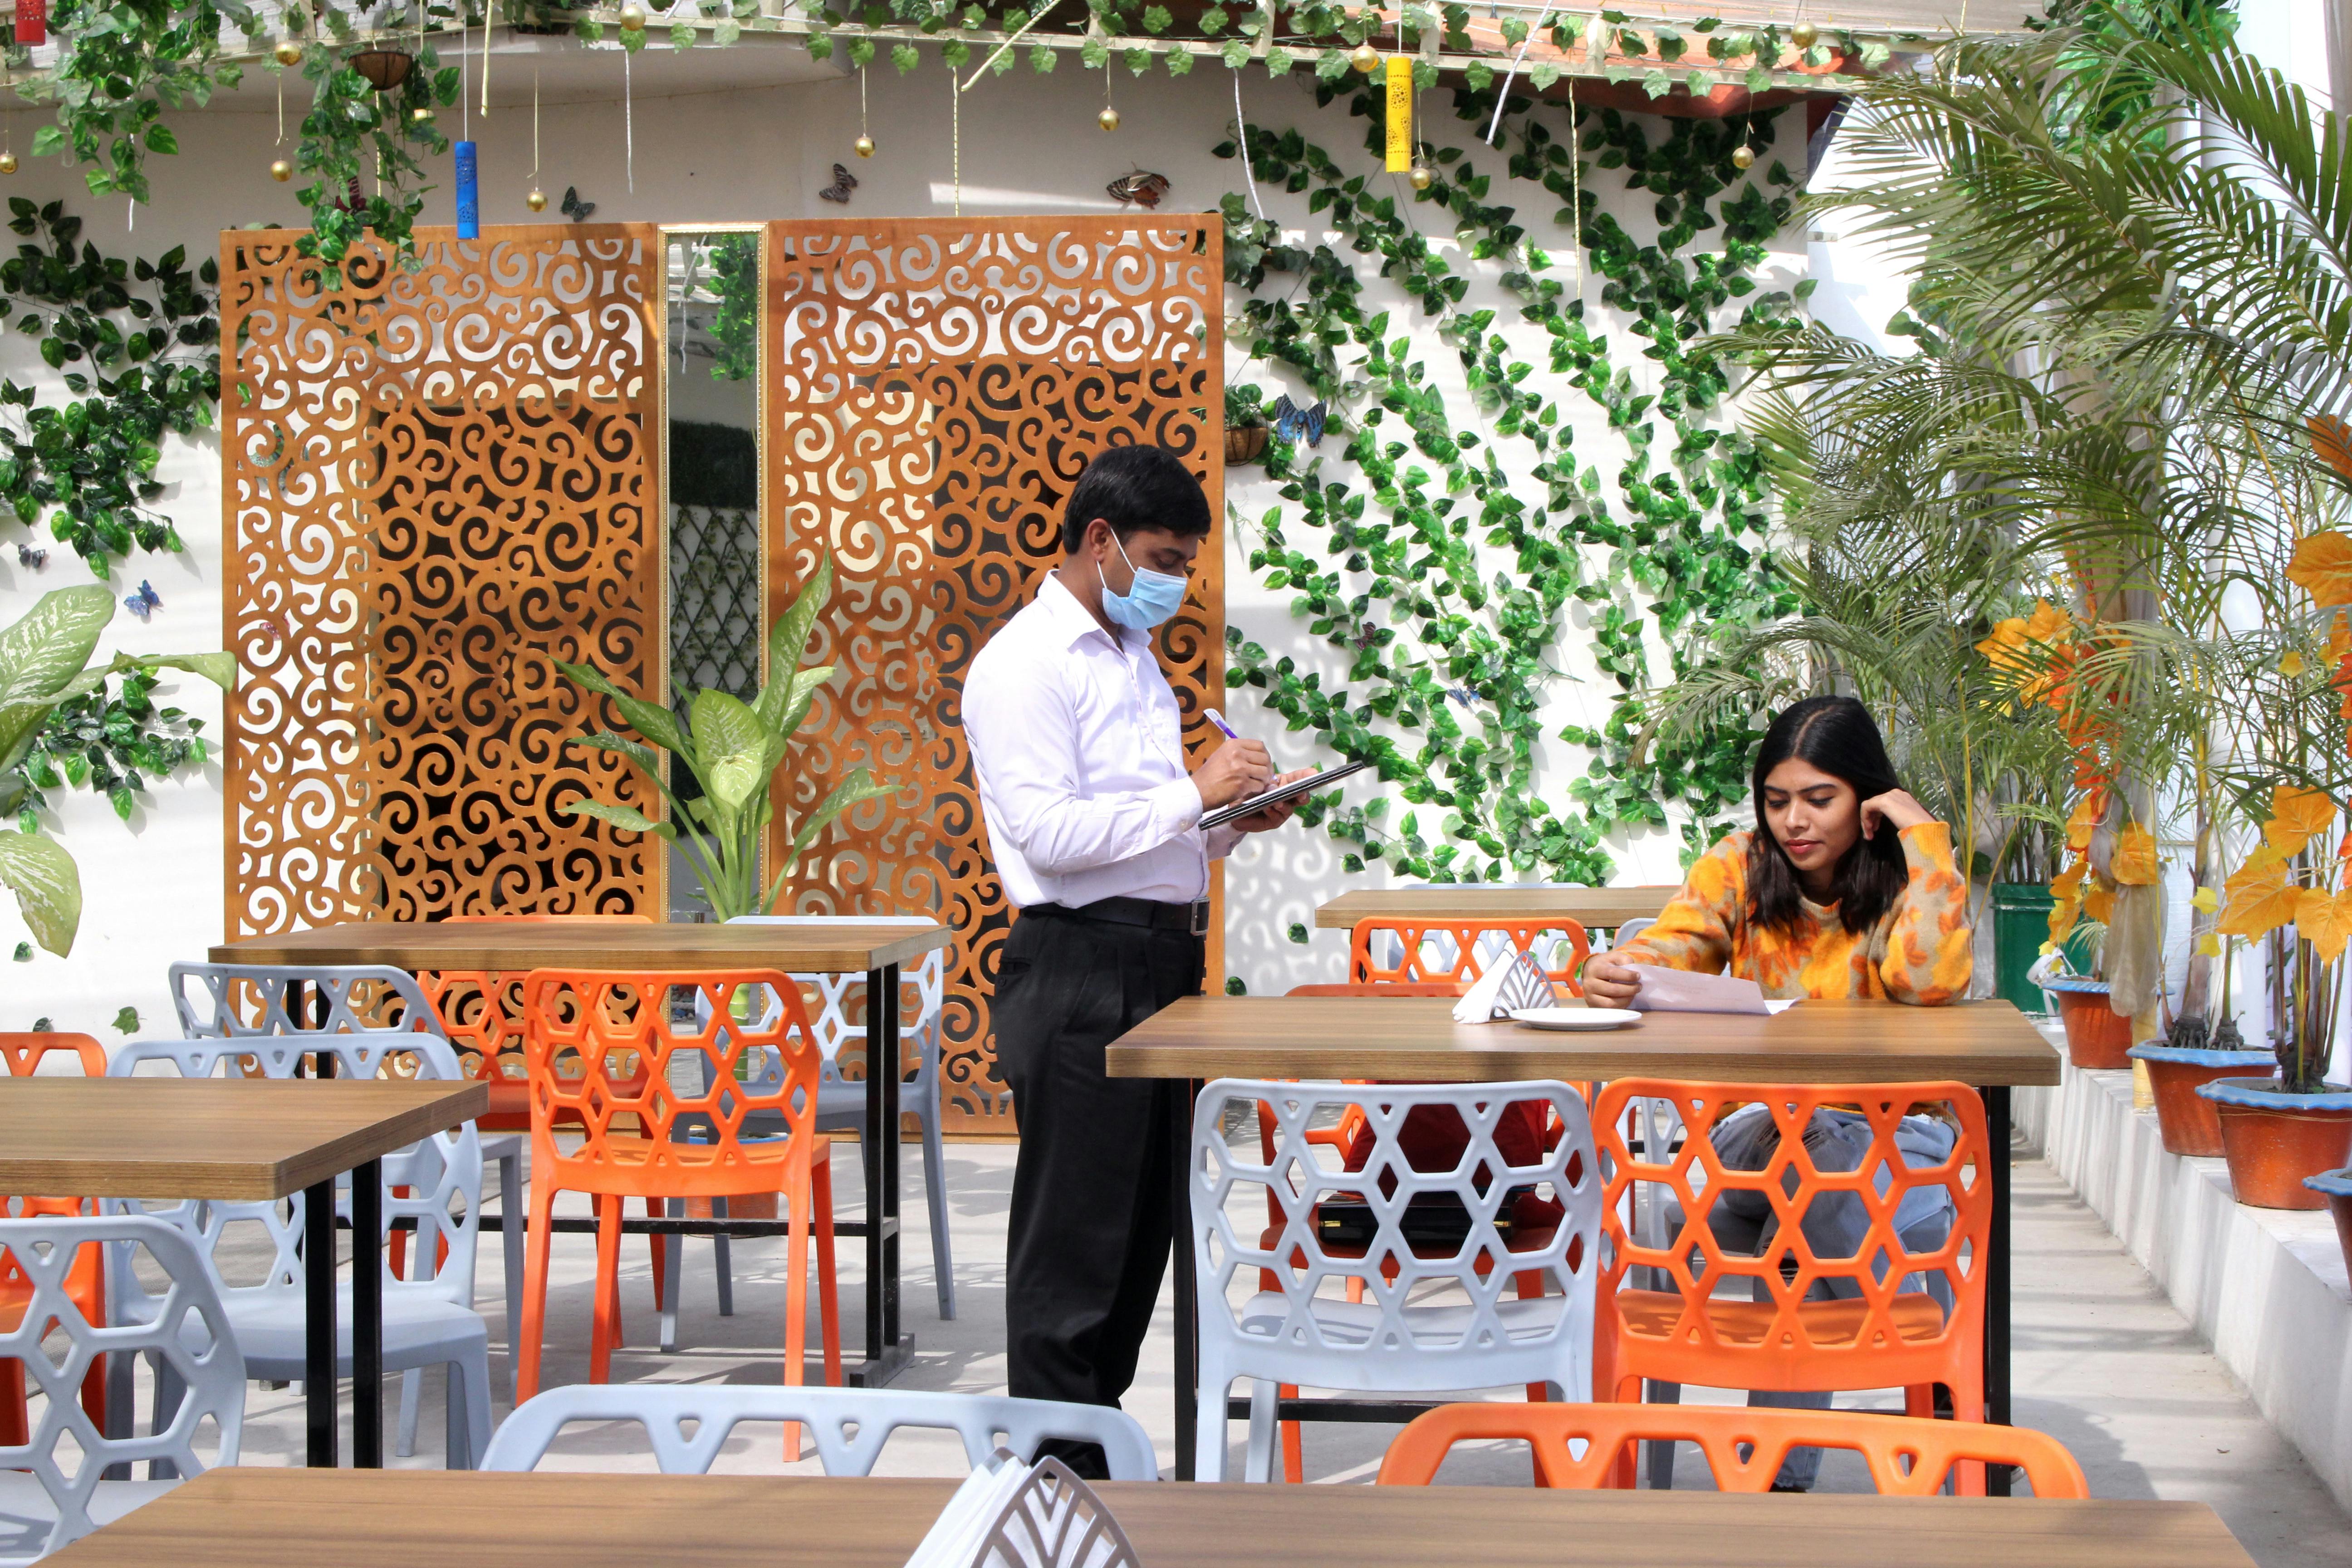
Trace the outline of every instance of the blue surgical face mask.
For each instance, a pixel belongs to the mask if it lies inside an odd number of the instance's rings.
[[[1105,583],[1102,596],[1105,611],[1113,621],[1132,630],[1150,631],[1171,618],[1181,606],[1187,585],[1187,578],[1136,567],[1114,532],[1114,542],[1134,575],[1129,589],[1124,595],[1114,592]]]

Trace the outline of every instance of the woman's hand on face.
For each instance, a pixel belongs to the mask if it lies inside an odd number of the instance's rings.
[[[1874,837],[1882,823],[1890,824],[1898,831],[1937,820],[1910,794],[1898,788],[1864,800],[1859,807],[1861,834],[1865,839]]]
[[[1630,1006],[1640,987],[1640,978],[1632,966],[1606,952],[1591,955],[1584,967],[1583,988],[1588,1005],[1619,1008]]]

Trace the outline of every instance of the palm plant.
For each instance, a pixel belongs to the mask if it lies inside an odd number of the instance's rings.
[[[2336,117],[2314,114],[2299,91],[2178,10],[2138,21],[2102,7],[2030,39],[1959,39],[1932,72],[1874,83],[1848,121],[1853,187],[1811,199],[1814,212],[1841,209],[1918,278],[1909,322],[1921,352],[1887,355],[1814,326],[1759,329],[1730,342],[1762,372],[1761,438],[1777,443],[1790,524],[1812,543],[1815,578],[1847,581],[1874,561],[1913,572],[1924,626],[1943,597],[1955,629],[1990,611],[1992,598],[2047,582],[2060,605],[2040,621],[1998,621],[1983,647],[2008,712],[2047,711],[2069,753],[2068,866],[2053,938],[2077,908],[2105,919],[2116,1011],[2136,1013],[2164,994],[2159,835],[2194,844],[2200,908],[2210,910],[2214,852],[2234,829],[2268,819],[2275,789],[2326,772],[2281,738],[2326,734],[2327,681],[2280,673],[2322,658],[2326,629],[2285,571],[2328,540],[2352,479],[2352,441],[2326,451],[2352,393],[2352,174]],[[1850,619],[1884,609],[1864,595],[1859,611],[1818,602],[1849,648],[1868,630],[1882,655],[1904,660],[1935,651],[1935,637]],[[1955,594],[1946,563],[1979,560],[2011,574],[1984,592]],[[2220,936],[2200,934],[2185,997],[2200,1005]],[[2255,701],[2245,682],[2264,668],[2285,685]]]
[[[633,740],[604,730],[568,743],[620,754],[645,774],[669,806],[668,820],[656,820],[631,806],[579,798],[566,809],[678,844],[699,873],[703,896],[717,920],[771,913],[799,856],[824,828],[852,805],[888,792],[862,766],[853,769],[821,803],[802,814],[764,891],[759,881],[761,843],[774,816],[774,786],[816,692],[835,673],[833,665],[801,668],[801,657],[832,587],[833,569],[829,556],[772,627],[768,643],[769,678],[751,703],[719,689],[678,690],[688,716],[684,726],[669,708],[626,693],[593,665],[559,663],[557,668],[582,688],[609,699],[641,739]],[[689,771],[702,793],[686,800],[673,789],[656,748]]]

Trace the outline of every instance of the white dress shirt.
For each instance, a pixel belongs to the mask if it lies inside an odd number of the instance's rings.
[[[1006,895],[1016,908],[1048,902],[1072,908],[1115,896],[1182,904],[1207,897],[1209,860],[1225,856],[1242,835],[1229,826],[1203,832],[1196,826],[1203,806],[1185,766],[1180,708],[1146,634],[1125,629],[1116,638],[1049,573],[1034,599],[999,628],[971,662],[963,685],[962,713],[991,845]]]

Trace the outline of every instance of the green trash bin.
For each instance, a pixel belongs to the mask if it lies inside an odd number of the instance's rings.
[[[2051,1011],[2051,1004],[2042,989],[2026,977],[2049,937],[2049,918],[2055,900],[2047,886],[2037,883],[1996,883],[1991,888],[1996,968],[1996,994],[2030,1014],[2042,1015]]]

